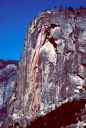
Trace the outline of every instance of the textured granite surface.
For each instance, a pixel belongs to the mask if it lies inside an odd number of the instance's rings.
[[[46,128],[48,127],[50,128],[50,124],[51,124],[56,120],[55,127],[56,128],[65,127],[69,127],[65,125],[70,125],[69,128],[74,128],[78,127],[78,124],[80,125],[80,120],[77,121],[78,123],[77,125],[72,123],[76,123],[76,119],[71,123],[72,118],[71,116],[69,123],[59,122],[60,118],[63,120],[63,117],[66,121],[66,113],[67,109],[66,105],[68,105],[69,115],[75,107],[75,111],[71,114],[77,114],[78,110],[78,104],[82,104],[79,110],[80,112],[82,108],[84,109],[86,101],[86,9],[82,9],[74,10],[69,9],[64,11],[58,10],[49,10],[41,13],[36,17],[34,19],[27,30],[24,44],[24,48],[22,53],[22,57],[19,65],[19,69],[16,84],[16,91],[15,89],[16,100],[12,102],[8,110],[8,117],[9,122],[18,122],[25,127],[29,122],[43,115],[46,119]],[[39,126],[31,127],[32,128],[45,128],[42,122]],[[83,128],[86,123],[86,115],[83,119],[83,125],[79,128]],[[47,117],[49,112],[53,117],[48,119],[49,122],[47,122]],[[56,117],[56,116],[60,114],[60,117]],[[55,114],[55,120],[53,119]],[[74,106],[76,104],[77,108]],[[38,124],[40,123],[40,118]]]
[[[0,128],[3,128],[3,124],[7,116],[7,112],[8,104],[9,100],[11,103],[11,100],[15,86],[16,75],[17,73],[18,65],[18,61],[6,60],[0,60]]]

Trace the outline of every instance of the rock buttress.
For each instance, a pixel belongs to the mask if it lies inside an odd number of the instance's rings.
[[[30,26],[27,31],[22,56],[20,63],[20,68],[18,73],[16,91],[16,98],[15,102],[13,102],[8,111],[9,115],[9,116],[12,120],[22,122],[24,126],[27,121],[31,121],[33,118],[38,117],[44,115],[58,107],[62,104],[66,103],[67,102],[73,101],[73,99],[81,99],[79,98],[85,99],[86,97],[86,17],[85,12],[86,14],[86,9],[84,9],[82,14],[82,10],[67,11],[50,10],[43,12],[36,17],[34,19],[31,23]]]

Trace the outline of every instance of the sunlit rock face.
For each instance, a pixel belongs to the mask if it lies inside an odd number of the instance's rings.
[[[18,67],[17,69],[18,65],[18,62],[17,61],[13,61],[9,60],[10,61],[0,60],[0,128],[4,127],[2,126],[3,124],[3,120],[4,122],[7,115],[7,111],[8,103],[9,102],[11,97],[13,94],[13,93],[15,86],[15,82],[17,71]]]
[[[25,40],[24,44],[24,48],[22,53],[22,57],[19,66],[20,66],[17,78],[16,92],[15,90],[16,99],[14,103],[13,101],[8,111],[9,119],[12,119],[14,122],[17,121],[21,122],[21,124],[26,125],[27,121],[31,121],[33,118],[44,115],[65,103],[73,101],[75,99],[77,100],[86,98],[86,14],[85,16],[86,11],[85,9],[83,10],[78,10],[74,11],[66,10],[67,11],[50,10],[43,12],[36,17],[34,19],[31,23],[27,31]]]

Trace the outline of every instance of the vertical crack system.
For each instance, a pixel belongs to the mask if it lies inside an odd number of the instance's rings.
[[[37,66],[40,53],[40,50],[42,46],[42,42],[43,44],[42,39],[43,33],[45,29],[48,22],[48,17],[42,17],[46,19],[44,20],[46,20],[44,25],[42,26],[41,31],[40,41],[40,45],[38,50],[38,54],[37,52],[35,63],[33,68],[35,69],[33,69],[34,71],[33,79],[32,88],[33,95],[32,100],[32,107],[33,113],[32,114],[34,115],[36,111],[34,107],[35,100],[36,94],[35,90],[34,87],[35,89],[36,77],[36,70]]]

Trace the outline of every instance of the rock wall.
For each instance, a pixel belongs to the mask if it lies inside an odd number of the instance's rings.
[[[5,60],[0,60],[0,128],[5,127],[3,126],[7,116],[7,109],[9,105],[8,104],[9,102],[10,104],[11,100],[12,102],[15,97],[12,97],[15,87],[16,76],[18,67],[18,61],[14,61],[10,60],[9,61]]]
[[[49,10],[41,13],[36,17],[34,19],[31,23],[28,29],[27,29],[22,56],[19,66],[20,66],[17,79],[16,91],[15,92],[16,96],[16,100],[12,104],[9,109],[9,120],[17,121],[22,122],[23,125],[25,125],[27,121],[30,121],[36,117],[38,117],[44,115],[58,107],[62,104],[73,101],[75,99],[85,99],[86,97],[86,14],[86,9],[81,9],[83,10],[77,9],[79,10],[68,10],[64,11],[58,10]]]

